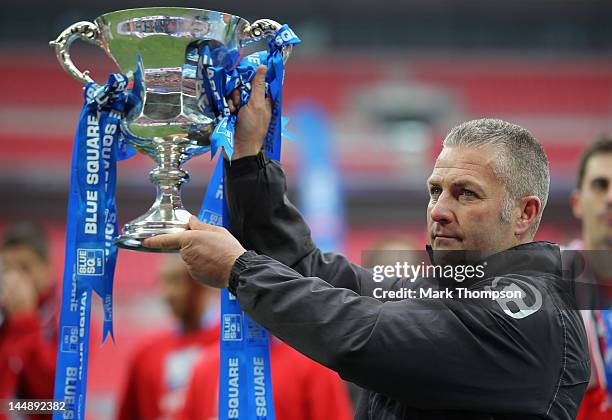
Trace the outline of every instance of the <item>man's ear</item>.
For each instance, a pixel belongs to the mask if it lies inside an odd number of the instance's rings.
[[[580,194],[580,190],[575,189],[572,193],[570,197],[570,206],[572,210],[574,216],[578,219],[582,219],[583,213],[582,202]]]
[[[523,197],[519,200],[518,207],[520,211],[515,222],[514,234],[519,237],[525,235],[535,223],[542,210],[542,206],[539,197],[531,195]]]

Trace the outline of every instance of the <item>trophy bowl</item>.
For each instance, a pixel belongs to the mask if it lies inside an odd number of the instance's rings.
[[[199,51],[205,47],[217,53],[207,58],[207,65],[232,69],[238,64],[245,46],[266,37],[273,37],[281,25],[269,19],[259,19],[252,24],[240,17],[211,10],[171,7],[155,7],[114,11],[100,16],[92,22],[78,22],[68,27],[50,45],[54,47],[59,61],[66,72],[82,83],[93,82],[87,71],[81,72],[71,61],[69,50],[71,44],[78,39],[94,44],[103,49],[123,73],[130,78],[142,104],[131,110],[121,123],[128,142],[138,151],[151,157],[158,166],[150,172],[150,178],[157,190],[156,200],[148,211],[125,225],[121,235],[114,241],[118,247],[134,250],[155,252],[160,250],[147,248],[142,245],[142,239],[155,235],[186,230],[190,214],[182,205],[180,188],[189,178],[188,173],[181,169],[181,165],[193,156],[209,150],[210,138],[216,123],[217,116],[198,107],[198,75]],[[285,61],[290,52],[290,45],[282,51]]]

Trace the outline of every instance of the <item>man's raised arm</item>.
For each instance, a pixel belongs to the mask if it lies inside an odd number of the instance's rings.
[[[249,156],[230,162],[225,161],[225,182],[232,234],[247,248],[271,257],[292,268],[303,275],[320,277],[336,287],[348,288],[359,293],[361,282],[371,280],[371,273],[352,263],[344,256],[331,253],[322,253],[312,241],[310,229],[297,209],[289,200],[286,193],[286,179],[280,164],[268,158],[261,152],[254,156]]]
[[[269,256],[292,268],[304,276],[319,276],[336,287],[346,288],[359,292],[361,282],[371,278],[371,274],[366,270],[349,262],[344,256],[333,254],[323,254],[312,241],[310,230],[300,213],[287,197],[285,176],[278,162],[269,160],[261,150],[264,138],[270,121],[271,107],[270,101],[265,98],[265,66],[260,66],[252,82],[252,96],[248,103],[239,109],[235,135],[235,148],[231,163],[225,162],[225,185],[230,217],[231,231],[244,247]],[[239,92],[235,90],[232,98],[228,101],[232,112],[237,111],[235,104],[240,102]]]

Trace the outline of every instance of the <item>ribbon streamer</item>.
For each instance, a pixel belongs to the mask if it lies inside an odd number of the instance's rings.
[[[118,230],[115,200],[116,159],[127,159],[135,153],[126,143],[119,126],[128,102],[127,88],[128,78],[121,74],[112,74],[104,88],[89,82],[85,89],[85,101],[79,120],[73,148],[67,221],[66,246],[54,395],[55,400],[65,402],[65,411],[54,413],[53,418],[57,420],[67,418],[84,419],[85,415],[91,300],[92,290],[101,297],[104,309],[103,343],[108,335],[113,336],[113,311],[112,302],[113,278],[118,249],[112,244]]]
[[[275,419],[270,370],[269,337],[267,331],[249,318],[241,309],[235,297],[225,288],[221,293],[221,331],[220,356],[219,419],[246,419],[271,420]],[[229,66],[210,67],[211,52],[208,45],[200,49],[200,64],[202,68],[197,71],[203,76],[200,102],[208,110],[214,109],[219,121],[211,137],[211,158],[221,146],[231,160],[236,116],[230,114],[226,99],[236,87],[241,89],[241,105],[245,105],[250,98],[251,82],[259,65],[265,63],[268,67],[266,78],[266,95],[273,99],[273,115],[264,143],[266,152],[270,158],[279,160],[282,129],[282,86],[284,75],[282,47],[299,43],[299,38],[284,24],[269,45],[269,51],[258,52],[243,58],[234,70],[228,71]],[[223,184],[223,157],[219,156],[198,217],[205,222],[230,228]]]

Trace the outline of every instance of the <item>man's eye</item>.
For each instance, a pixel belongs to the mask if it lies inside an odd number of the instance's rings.
[[[461,192],[461,195],[467,197],[476,197],[476,194],[472,191],[467,189],[463,189]]]
[[[439,187],[434,186],[430,187],[430,195],[432,196],[436,196],[441,194],[442,190],[440,187]]]
[[[598,178],[593,180],[591,184],[594,190],[597,191],[603,191],[607,190],[609,186],[609,181],[606,179],[602,178]]]

